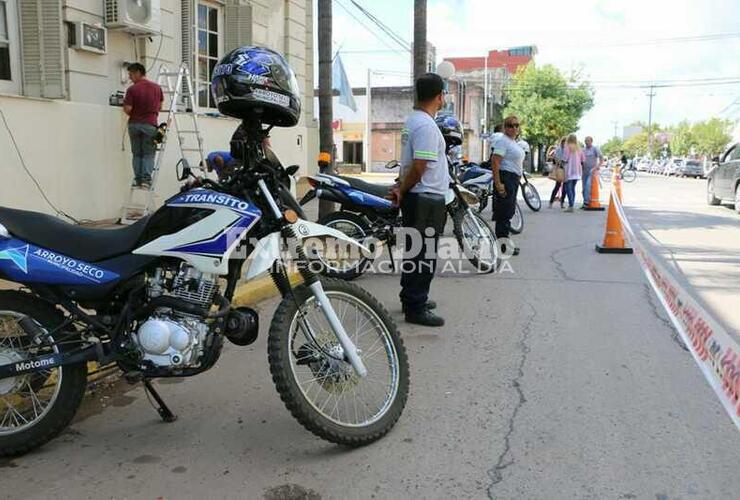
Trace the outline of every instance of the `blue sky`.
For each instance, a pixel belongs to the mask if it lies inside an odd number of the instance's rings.
[[[740,3],[736,0],[676,0],[671,2],[651,0],[584,0],[559,2],[531,0],[500,2],[492,0],[429,0],[428,39],[437,46],[438,60],[446,56],[473,56],[485,54],[488,49],[534,44],[538,46],[537,64],[550,63],[565,71],[578,70],[596,82],[672,80],[731,77],[740,77],[740,37],[700,42],[633,44],[637,42],[698,35],[740,32]],[[408,83],[411,64],[409,53],[391,51],[400,48],[368,20],[347,0],[334,0],[334,49],[340,49],[352,86],[365,86],[367,68],[387,73],[374,76],[375,85]],[[662,124],[672,124],[684,119],[693,121],[715,116],[740,119],[740,84],[702,87],[659,89],[653,103],[654,120]],[[636,120],[647,120],[648,106],[647,90],[597,87],[596,106],[582,119],[580,133],[593,135],[598,143],[613,135],[615,120],[621,134],[621,127]],[[406,40],[411,42],[413,0],[356,0]]]

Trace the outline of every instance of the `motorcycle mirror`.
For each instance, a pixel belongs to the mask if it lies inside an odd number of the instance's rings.
[[[399,166],[399,162],[396,160],[390,160],[385,166],[386,169],[391,170],[396,168]]]
[[[300,167],[297,165],[290,165],[292,166],[288,166],[285,170],[288,175],[292,176],[298,171]]]
[[[192,170],[185,160],[181,159],[176,166],[176,174],[178,181],[184,181],[193,175]]]

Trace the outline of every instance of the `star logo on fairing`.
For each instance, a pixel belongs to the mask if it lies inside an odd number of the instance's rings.
[[[20,269],[26,274],[28,273],[27,258],[28,258],[29,244],[14,248],[10,248],[0,251],[0,260],[10,260]]]

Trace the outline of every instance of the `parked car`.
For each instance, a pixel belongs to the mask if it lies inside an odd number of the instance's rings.
[[[704,172],[703,167],[701,162],[697,160],[685,160],[681,165],[676,168],[676,175],[684,177],[689,177],[700,178],[704,177]]]
[[[640,171],[648,171],[652,163],[650,159],[644,158],[646,159],[639,160],[637,163],[637,170]]]
[[[721,157],[715,158],[716,165],[707,175],[707,202],[711,205],[718,205],[722,203],[733,203],[736,212],[740,213],[740,142],[729,147]]]
[[[684,162],[683,158],[671,158],[668,162],[662,173],[669,176],[676,175],[678,170],[683,166]]]

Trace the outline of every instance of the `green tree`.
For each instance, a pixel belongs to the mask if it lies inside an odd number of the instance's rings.
[[[695,141],[695,149],[697,154],[711,156],[718,155],[723,152],[728,143],[732,140],[731,131],[734,124],[734,121],[717,118],[712,118],[705,121],[695,123],[690,129]]]
[[[647,154],[648,139],[648,135],[647,131],[643,131],[630,137],[623,142],[623,148],[628,157],[641,156]]]
[[[625,152],[630,157],[647,155],[648,151],[648,128],[646,124],[642,122],[635,122],[629,126],[641,127],[642,131],[636,134],[624,141],[623,146]],[[658,123],[652,125],[650,129],[652,133],[653,141],[653,157],[659,156],[659,151],[662,146],[662,143],[659,138],[664,135],[665,131]]]
[[[601,146],[601,150],[604,155],[608,157],[614,156],[618,155],[623,148],[623,142],[620,138],[615,136]]]
[[[575,73],[565,77],[555,66],[546,65],[539,68],[531,63],[517,71],[506,91],[509,101],[502,116],[516,115],[522,123],[522,133],[531,145],[548,145],[556,143],[562,136],[578,130],[578,123],[583,115],[593,107],[594,95],[590,84]]]
[[[696,143],[692,128],[688,121],[684,120],[677,125],[671,128],[670,148],[673,154],[680,156],[684,156],[688,155],[693,147],[695,147]]]

